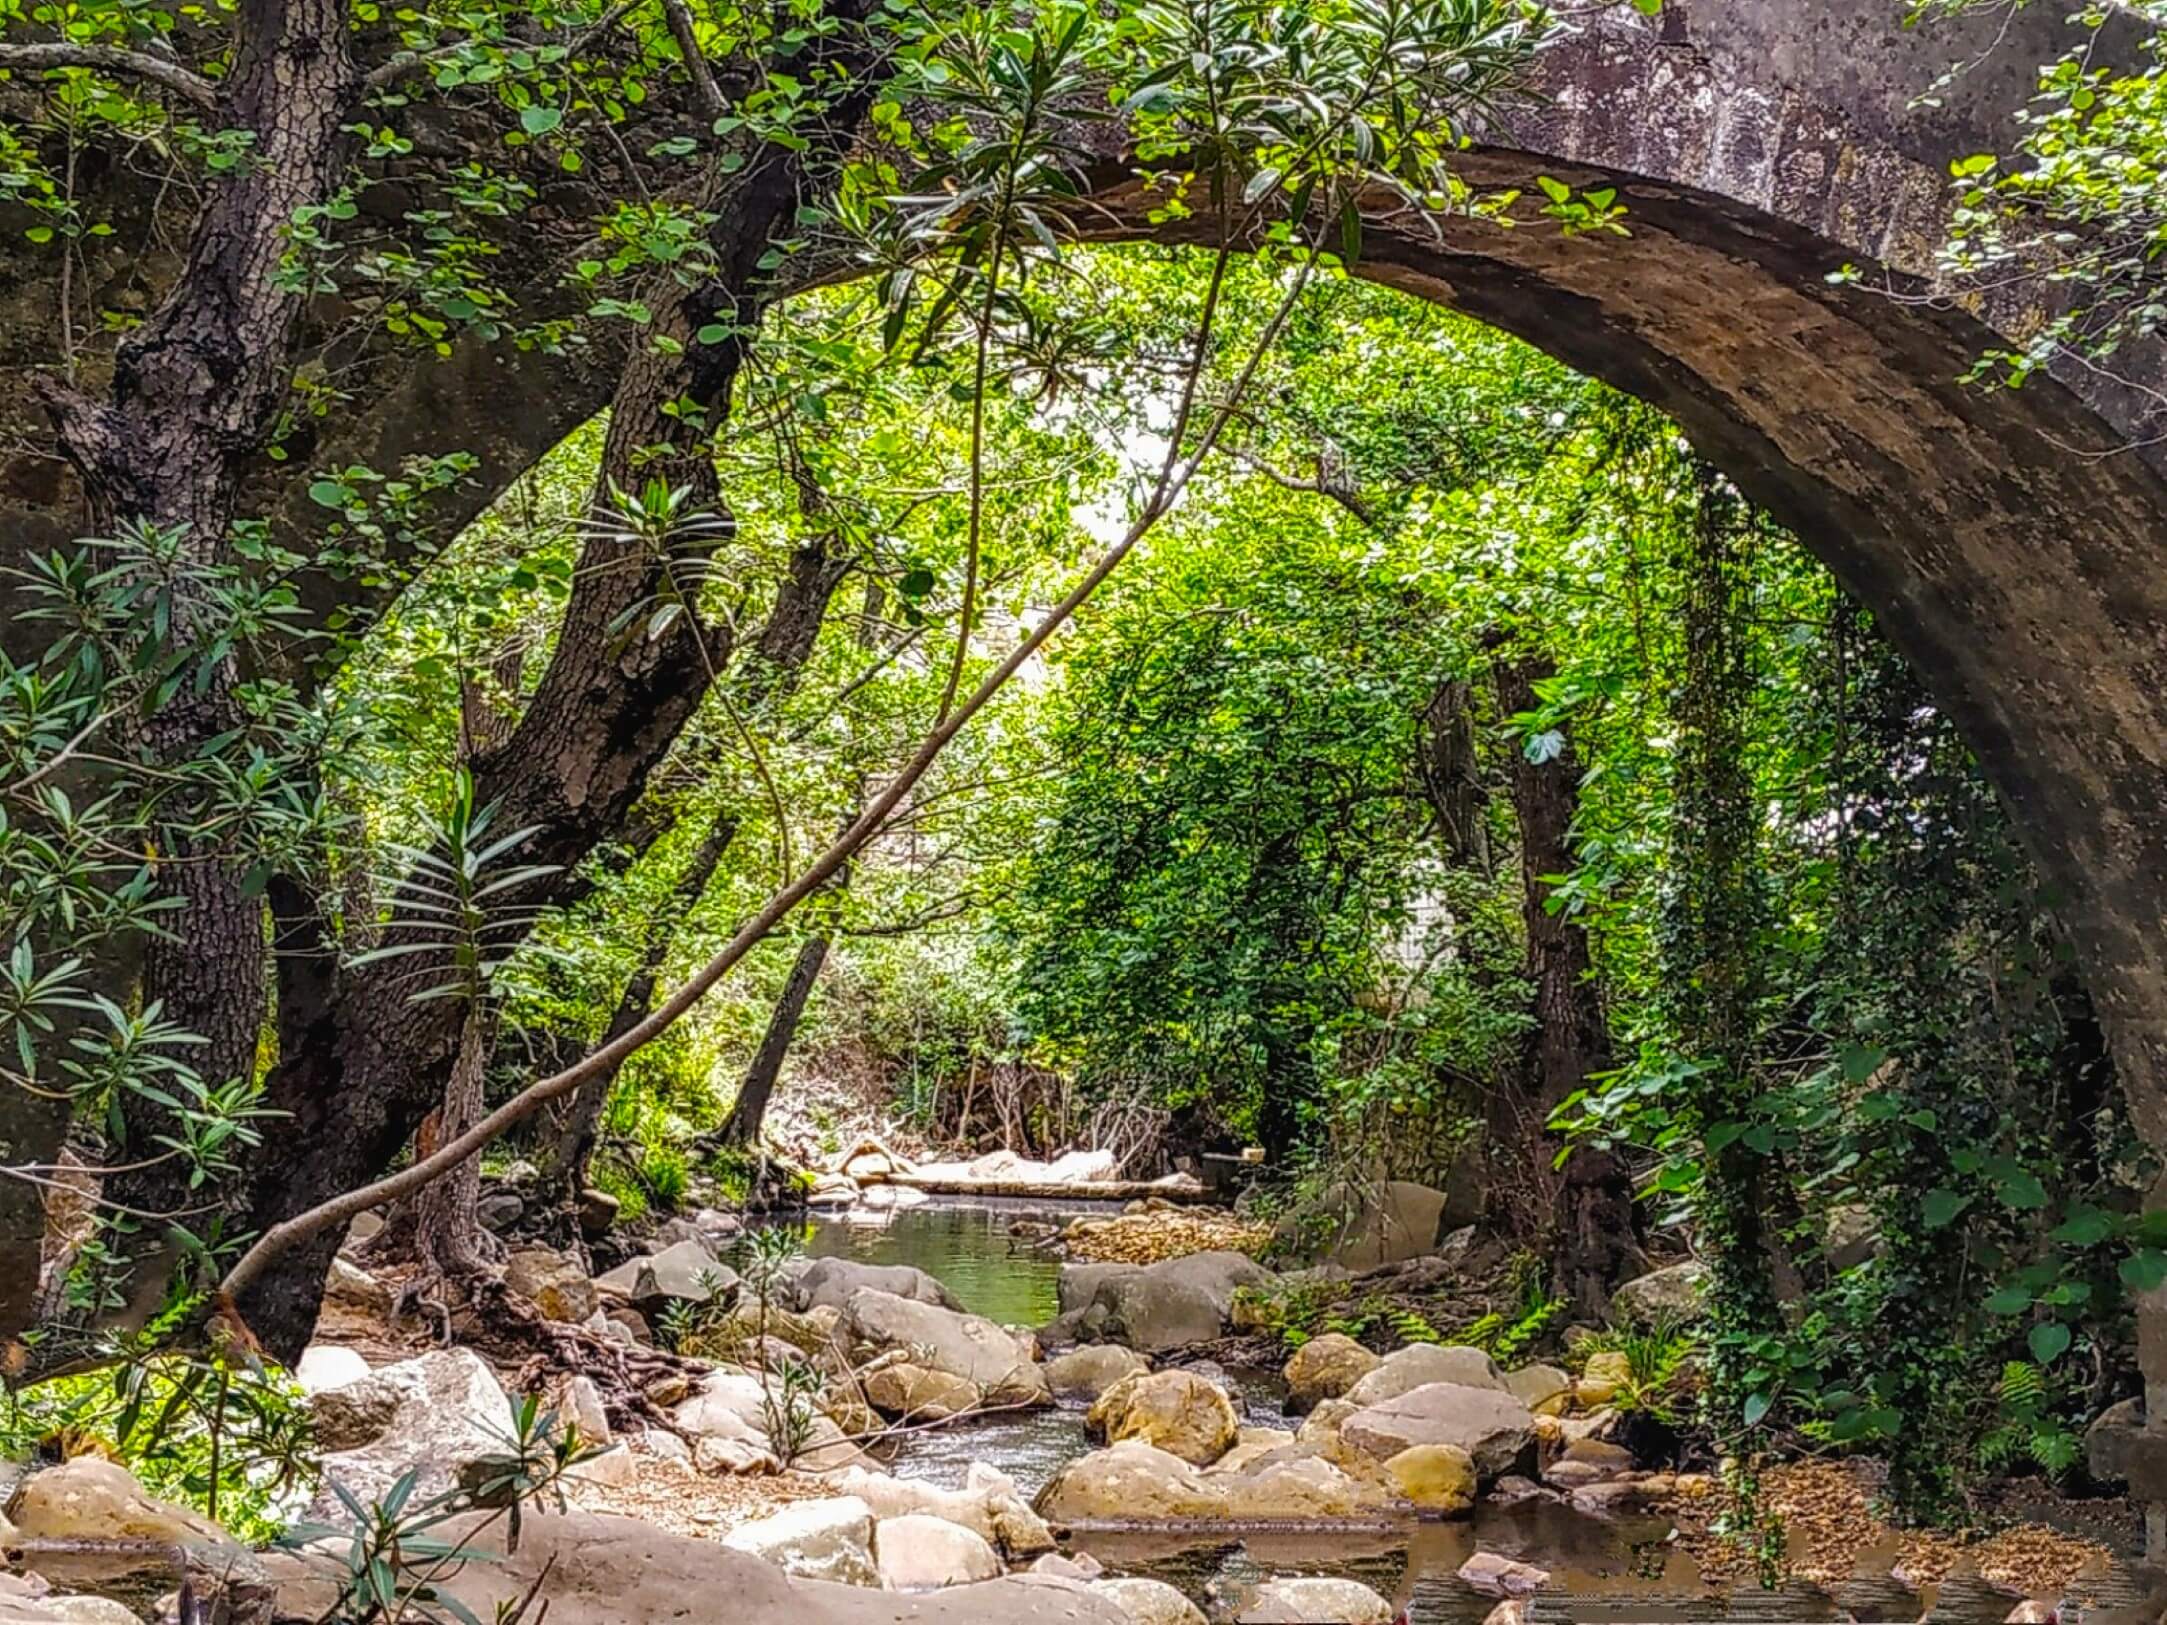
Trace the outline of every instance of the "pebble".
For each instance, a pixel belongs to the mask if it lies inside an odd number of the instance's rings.
[[[1225,1212],[1192,1209],[1179,1211],[1158,1211],[1101,1219],[1083,1217],[1072,1222],[1062,1234],[1069,1256],[1080,1261],[1148,1264],[1201,1252],[1220,1251],[1258,1252],[1272,1237],[1271,1227],[1246,1223]]]

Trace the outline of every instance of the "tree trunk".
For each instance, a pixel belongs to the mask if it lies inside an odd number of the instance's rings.
[[[717,1134],[724,1145],[749,1146],[758,1142],[772,1093],[798,1025],[831,945],[824,934],[806,938],[790,971],[759,1048],[747,1072],[728,1118]]]
[[[479,1221],[480,1161],[477,1157],[394,1207],[368,1250],[373,1260],[417,1263],[435,1276],[454,1281],[471,1276],[498,1255],[498,1246]],[[424,1118],[415,1135],[415,1154],[421,1158],[468,1130],[483,1114],[486,1079],[498,1024],[488,989],[468,1006],[441,1103]],[[460,754],[463,764],[500,744],[510,730],[512,710],[498,699],[517,695],[523,663],[523,651],[514,645],[500,650],[490,665],[496,694],[470,673],[461,686]]]
[[[649,1014],[664,963],[679,926],[693,913],[739,828],[739,819],[727,808],[716,811],[663,910],[648,922],[640,958],[603,1036],[604,1047],[632,1029]],[[558,1195],[553,1205],[565,1216],[575,1212],[598,1137],[599,1119],[619,1073],[614,1067],[576,1090],[550,1152],[548,1170]]]
[[[1548,877],[1567,873],[1574,864],[1571,840],[1581,770],[1568,740],[1550,760],[1537,763],[1522,748],[1512,751],[1511,791],[1520,834],[1523,912],[1527,944],[1527,974],[1535,989],[1535,1026],[1527,1039],[1522,1089],[1497,1091],[1490,1111],[1492,1208],[1509,1193],[1521,1202],[1508,1219],[1519,1234],[1546,1235],[1559,1291],[1571,1301],[1578,1315],[1599,1320],[1606,1310],[1609,1292],[1638,1258],[1638,1215],[1626,1171],[1611,1153],[1576,1146],[1560,1170],[1548,1124],[1559,1105],[1612,1063],[1608,1032],[1585,927],[1551,908]],[[1534,686],[1555,671],[1546,659],[1499,659],[1494,672],[1500,710],[1507,717],[1534,710],[1539,702]]]
[[[371,1262],[412,1262],[426,1273],[454,1283],[471,1277],[495,1260],[499,1247],[479,1223],[480,1158],[470,1158],[451,1172],[398,1203],[386,1217],[384,1228],[368,1247]],[[414,1137],[415,1157],[425,1157],[478,1122],[484,1110],[484,1086],[496,1023],[494,1013],[485,1000],[469,1004],[442,1103],[424,1118]]]
[[[250,160],[213,184],[192,232],[183,269],[159,308],[117,347],[110,395],[97,402],[52,379],[39,383],[60,449],[78,471],[98,533],[139,522],[177,535],[189,573],[224,564],[241,480],[289,387],[301,298],[282,273],[295,212],[328,196],[344,163],[343,124],[358,82],[344,0],[242,0],[235,55],[209,126],[246,133]],[[234,854],[177,829],[163,841],[158,884],[181,905],[167,920],[168,936],[145,945],[140,999],[205,1040],[188,1060],[212,1086],[255,1075],[258,1039],[268,1011],[263,903]],[[239,724],[236,661],[228,654],[141,723],[139,739],[154,763],[179,763]],[[183,1158],[117,1175],[106,1195],[116,1203],[161,1214],[202,1206]],[[120,1100],[126,1151],[138,1159],[180,1128],[172,1111],[137,1094]],[[208,602],[199,575],[178,576],[169,636],[182,649],[209,635]],[[161,1299],[175,1256],[163,1238],[137,1249],[130,1320]]]

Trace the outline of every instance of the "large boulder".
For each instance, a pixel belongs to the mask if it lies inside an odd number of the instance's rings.
[[[676,1301],[704,1304],[714,1300],[725,1306],[735,1299],[740,1283],[737,1273],[721,1262],[702,1240],[688,1238],[675,1242],[656,1255],[632,1259],[599,1277],[595,1285],[645,1311]]]
[[[1448,1383],[1508,1392],[1508,1384],[1492,1358],[1481,1349],[1462,1345],[1411,1344],[1388,1354],[1377,1368],[1362,1378],[1344,1396],[1357,1406],[1377,1405],[1433,1383]]]
[[[865,1379],[865,1397],[878,1412],[892,1419],[911,1421],[944,1421],[978,1408],[984,1398],[977,1384],[963,1376],[906,1363],[899,1363],[881,1367]]]
[[[1065,1272],[1061,1291],[1071,1300],[1088,1284],[1090,1297],[1063,1318],[1085,1340],[1116,1342],[1149,1353],[1219,1338],[1228,1327],[1235,1292],[1242,1287],[1267,1287],[1275,1277],[1242,1253],[1220,1251],[1192,1254],[1145,1266],[1075,1266]]]
[[[107,1579],[139,1578],[163,1589],[184,1573],[207,1603],[221,1610],[217,1617],[254,1621],[270,1617],[273,1585],[258,1558],[208,1517],[149,1494],[124,1467],[96,1456],[81,1456],[28,1476],[18,1487],[8,1514],[14,1525],[7,1542],[53,1542],[65,1553],[69,1543],[130,1543],[144,1555],[139,1577],[125,1555],[102,1560],[113,1565],[102,1572]],[[95,1600],[53,1599],[67,1604],[44,1618],[98,1625],[108,1616],[92,1606]]]
[[[366,1360],[355,1350],[340,1345],[312,1344],[305,1348],[292,1373],[295,1381],[305,1395],[312,1395],[343,1386],[366,1377],[370,1370]]]
[[[1339,1436],[1347,1449],[1383,1463],[1407,1449],[1428,1444],[1448,1444],[1468,1453],[1485,1481],[1508,1472],[1533,1437],[1534,1417],[1523,1404],[1501,1389],[1437,1382],[1355,1412],[1339,1424]]]
[[[880,1520],[916,1515],[940,1518],[968,1529],[1012,1559],[1026,1558],[1054,1549],[1055,1541],[1044,1520],[1023,1501],[1009,1477],[984,1463],[972,1463],[963,1489],[950,1490],[919,1480],[898,1478],[874,1469],[856,1467],[834,1477],[836,1489],[864,1500]]]
[[[1651,1272],[1622,1285],[1613,1293],[1610,1306],[1613,1318],[1621,1324],[1647,1326],[1660,1320],[1685,1321],[1696,1319],[1702,1313],[1707,1271],[1701,1263],[1690,1261]]]
[[[934,1590],[999,1577],[1001,1562],[989,1543],[970,1529],[937,1517],[909,1514],[880,1521],[876,1537],[876,1559],[880,1583],[885,1590],[903,1592]]]
[[[596,1285],[578,1260],[546,1248],[529,1248],[511,1253],[504,1268],[506,1289],[532,1303],[548,1321],[579,1325],[597,1311],[600,1300]]]
[[[471,1350],[456,1346],[378,1368],[362,1379],[316,1394],[309,1403],[319,1443],[330,1452],[323,1458],[323,1481],[309,1514],[314,1521],[337,1521],[346,1515],[330,1485],[341,1484],[364,1502],[381,1495],[410,1468],[419,1468],[412,1497],[417,1504],[457,1485],[461,1469],[480,1458],[505,1454],[511,1447],[511,1403],[491,1368]]]
[[[837,1471],[866,1459],[829,1416],[817,1415],[810,1420],[793,1461],[784,1462],[769,1429],[770,1387],[759,1377],[738,1367],[722,1366],[708,1373],[697,1388],[676,1404],[671,1418],[677,1430],[692,1442],[695,1465],[704,1475],[773,1472],[780,1466],[795,1466],[811,1471]]]
[[[873,1558],[874,1516],[867,1504],[853,1495],[788,1503],[770,1516],[737,1525],[721,1538],[724,1546],[756,1556],[794,1576],[860,1586],[874,1586],[882,1583]]]
[[[1090,1582],[1091,1590],[1110,1599],[1120,1607],[1132,1625],[1207,1625],[1205,1615],[1186,1595],[1165,1582],[1140,1578],[1106,1578]]]
[[[1466,1451],[1450,1444],[1422,1444],[1402,1451],[1385,1462],[1386,1475],[1400,1497],[1425,1513],[1454,1517],[1472,1509],[1479,1481],[1473,1459]]]
[[[801,1625],[1042,1625],[1131,1625],[1119,1606],[1074,1581],[1061,1586],[1005,1578],[904,1601],[872,1588],[791,1579],[778,1567],[712,1539],[675,1535],[639,1520],[574,1511],[526,1520],[516,1554],[504,1552],[502,1517],[490,1513],[457,1519],[431,1533],[448,1541],[469,1540],[492,1560],[469,1563],[444,1582],[444,1588],[478,1618],[489,1619],[499,1601],[536,1585],[549,1605],[548,1625],[682,1625],[716,1618]],[[327,1613],[336,1600],[342,1567],[336,1558],[293,1553],[267,1559],[282,1583],[280,1613],[311,1620]]]
[[[1534,1413],[1562,1415],[1570,1404],[1574,1387],[1573,1377],[1560,1368],[1550,1364],[1536,1363],[1505,1373],[1503,1386]]]
[[[1218,1519],[1226,1517],[1226,1499],[1220,1483],[1205,1478],[1191,1463],[1134,1439],[1088,1454],[1069,1463],[1042,1491],[1035,1508],[1046,1518],[1059,1522],[1095,1521],[1123,1523],[1175,1519]]]
[[[1476,1179],[1456,1173],[1449,1191],[1405,1181],[1392,1181],[1373,1187],[1334,1186],[1323,1193],[1309,1217],[1293,1216],[1281,1223],[1278,1239],[1283,1249],[1356,1273],[1433,1254],[1445,1233],[1480,1218],[1481,1198]]]
[[[2104,1484],[2125,1482],[2145,1423],[2142,1397],[2132,1397],[2107,1408],[2088,1427],[2085,1437],[2087,1467],[2091,1477]]]
[[[1283,1372],[1288,1388],[1287,1410],[1292,1414],[1305,1414],[1321,1400],[1343,1398],[1355,1385],[1376,1370],[1382,1362],[1377,1355],[1342,1333],[1327,1333],[1305,1342],[1288,1361]]]
[[[1244,1472],[1259,1459],[1295,1443],[1295,1435],[1289,1431],[1250,1427],[1243,1427],[1240,1432],[1235,1446],[1211,1466],[1212,1474],[1227,1474]]]
[[[1390,1500],[1384,1487],[1373,1479],[1357,1476],[1320,1456],[1261,1463],[1248,1472],[1228,1477],[1223,1484],[1228,1517],[1237,1522],[1271,1522],[1349,1519],[1379,1513],[1387,1508]]]
[[[1014,1336],[991,1321],[870,1288],[859,1288],[850,1295],[844,1307],[845,1325],[852,1339],[881,1351],[908,1350],[912,1361],[977,1384],[988,1406],[1008,1407],[1052,1403],[1044,1372],[1025,1356]]]
[[[1132,1274],[1144,1266],[1122,1263],[1065,1263],[1059,1269],[1056,1280],[1057,1307],[1060,1314],[1066,1316],[1082,1311],[1091,1305],[1102,1285]]]
[[[1389,1625],[1395,1615],[1388,1601],[1369,1587],[1348,1579],[1324,1577],[1300,1577],[1266,1581],[1238,1617],[1240,1625]]]
[[[827,1257],[813,1260],[797,1273],[792,1284],[793,1307],[803,1312],[823,1305],[843,1309],[852,1293],[864,1287],[958,1312],[963,1307],[937,1278],[916,1267],[905,1265],[879,1265],[843,1258]]]
[[[40,1541],[140,1540],[158,1545],[240,1550],[237,1544],[216,1522],[192,1510],[150,1495],[124,1467],[96,1455],[82,1455],[32,1474],[20,1484],[8,1512],[17,1539]]]
[[[1133,1375],[1108,1390],[1090,1409],[1086,1425],[1090,1436],[1111,1443],[1137,1438],[1198,1466],[1208,1466],[1226,1454],[1236,1444],[1240,1425],[1225,1391],[1200,1375],[1183,1369]]]
[[[1045,1375],[1052,1391],[1057,1397],[1096,1400],[1126,1377],[1149,1370],[1149,1361],[1142,1355],[1114,1343],[1081,1347],[1048,1361],[1045,1366]]]

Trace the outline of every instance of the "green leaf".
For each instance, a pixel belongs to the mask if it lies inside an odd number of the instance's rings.
[[[2074,1204],[2063,1223],[2050,1233],[2050,1239],[2066,1244],[2080,1247],[2091,1246],[2108,1238],[2114,1228],[2111,1216],[2102,1210],[2087,1204]]]
[[[523,108],[520,114],[521,127],[529,134],[538,136],[553,131],[561,125],[563,115],[559,109],[536,105]]]
[[[1645,16],[1654,17],[1660,15],[1663,7],[1663,0],[1631,0],[1635,10]]]
[[[2013,1209],[2029,1211],[2044,1207],[2047,1199],[2045,1188],[2038,1178],[2028,1171],[2018,1170],[1997,1181],[1997,1193],[2004,1204]]]
[[[2028,1345],[2035,1360],[2042,1366],[2050,1365],[2069,1348],[2072,1339],[2070,1329],[2060,1322],[2048,1322],[2034,1327],[2028,1336]]]
[[[333,509],[343,509],[349,498],[349,491],[342,483],[331,480],[317,480],[308,486],[308,495],[316,504]]]
[[[2123,1282],[2134,1291],[2141,1293],[2154,1291],[2167,1281],[2167,1253],[2155,1248],[2142,1248],[2121,1263],[2118,1273]]]
[[[1743,1419],[1746,1426],[1751,1427],[1756,1425],[1768,1414],[1775,1400],[1774,1392],[1765,1390],[1748,1395],[1743,1407]]]
[[[1928,1229],[1942,1229],[1955,1220],[1969,1204],[1969,1198],[1944,1188],[1935,1188],[1927,1192],[1922,1202],[1922,1221]]]
[[[1990,1313],[2007,1316],[2023,1313],[2030,1308],[2034,1300],[2032,1290],[2020,1284],[2002,1286],[1987,1298],[1986,1307]]]
[[[1546,175],[1537,176],[1538,187],[1556,204],[1562,204],[1568,201],[1571,195],[1571,188],[1564,183]]]

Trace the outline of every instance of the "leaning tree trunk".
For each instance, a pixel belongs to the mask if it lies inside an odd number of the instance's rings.
[[[664,907],[648,923],[639,960],[601,1041],[604,1048],[637,1026],[651,1010],[661,974],[678,926],[693,913],[740,827],[734,810],[717,810]],[[556,1193],[551,1208],[560,1215],[559,1230],[576,1234],[576,1223],[565,1224],[576,1209],[598,1139],[600,1118],[620,1071],[613,1066],[580,1087],[573,1095],[550,1152],[547,1170]]]
[[[1549,760],[1535,763],[1523,749],[1513,751],[1510,791],[1519,828],[1528,977],[1535,990],[1535,1024],[1527,1040],[1521,1088],[1495,1091],[1489,1115],[1493,1208],[1509,1193],[1523,1205],[1507,1219],[1520,1234],[1547,1236],[1558,1287],[1582,1316],[1601,1318],[1611,1289],[1638,1258],[1638,1215],[1626,1170],[1612,1154],[1589,1147],[1572,1147],[1561,1169],[1549,1123],[1556,1110],[1593,1075],[1611,1067],[1609,1037],[1585,926],[1550,908],[1550,877],[1568,872],[1574,861],[1571,843],[1580,769],[1569,741]],[[1494,673],[1500,708],[1507,717],[1531,711],[1539,704],[1534,685],[1553,674],[1548,661],[1499,659]]]
[[[801,945],[760,1045],[740,1087],[729,1116],[718,1132],[718,1138],[724,1145],[749,1146],[758,1142],[776,1082],[831,944],[827,936],[816,934]]]

